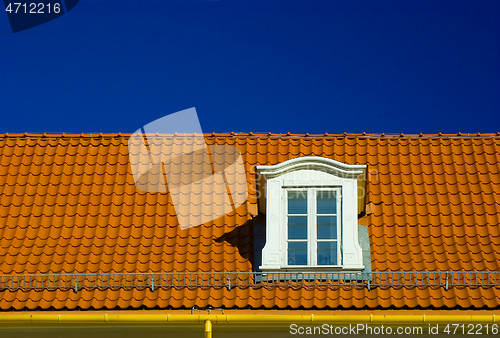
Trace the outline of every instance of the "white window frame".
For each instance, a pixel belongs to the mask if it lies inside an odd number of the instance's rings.
[[[291,268],[317,266],[324,267],[342,267],[342,244],[341,235],[342,231],[341,188],[337,187],[326,188],[322,187],[302,187],[300,188],[284,188],[285,190],[283,201],[283,213],[285,216],[285,237],[284,235],[285,245],[284,255],[285,267]],[[292,265],[289,261],[288,243],[293,242],[304,242],[304,240],[289,239],[288,232],[288,221],[290,217],[298,214],[288,214],[288,191],[307,191],[307,237],[305,241],[307,244],[307,258],[308,264],[304,265]],[[328,216],[335,215],[337,220],[337,234],[336,239],[317,239],[317,217],[319,216]],[[317,248],[318,242],[337,242],[337,265],[319,265],[317,258]],[[335,191],[336,195],[337,210],[337,214],[317,214],[317,191]]]
[[[293,159],[272,166],[256,166],[260,195],[259,206],[260,212],[266,213],[266,243],[262,251],[262,263],[259,267],[261,271],[266,272],[297,271],[301,272],[316,271],[334,271],[357,272],[364,269],[362,252],[358,239],[358,178],[366,176],[366,165],[349,165],[328,158],[307,156]],[[287,240],[288,236],[287,229],[286,195],[288,191],[294,189],[338,189],[340,195],[338,212],[340,213],[339,241],[337,265],[317,265],[316,259],[309,258],[315,253],[312,247],[308,252],[308,265],[288,265]],[[308,223],[308,231],[314,232],[307,238],[313,240],[315,236],[313,227],[315,220]],[[308,212],[308,220],[314,216]],[[310,205],[308,210],[312,210]]]

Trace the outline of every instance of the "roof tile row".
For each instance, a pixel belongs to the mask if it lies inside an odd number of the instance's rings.
[[[451,288],[444,291],[440,288],[424,287],[376,289],[334,288],[300,288],[257,288],[247,287],[228,290],[224,288],[169,288],[152,291],[148,289],[120,290],[81,290],[76,293],[70,290],[14,291],[3,292],[0,302],[0,308],[7,309],[12,306],[19,308],[48,310],[65,308],[72,309],[109,309],[152,308],[191,308],[195,306],[202,308],[207,306],[231,308],[243,308],[249,306],[253,308],[288,308],[292,309],[307,308],[329,309],[336,308],[376,309],[393,308],[471,308],[481,309],[497,307],[500,290],[496,288]]]

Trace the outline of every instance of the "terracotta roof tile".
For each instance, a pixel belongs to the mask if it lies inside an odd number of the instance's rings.
[[[500,271],[500,136],[496,135],[374,135],[245,135],[217,134],[204,136],[208,145],[235,145],[241,153],[245,171],[228,175],[228,179],[234,179],[234,175],[245,175],[249,192],[248,201],[221,218],[184,230],[179,227],[172,198],[168,193],[145,193],[135,188],[128,153],[128,135],[0,135],[0,274],[126,272],[165,272],[253,271],[253,218],[258,212],[253,166],[274,164],[301,156],[323,156],[351,164],[368,164],[367,215],[359,219],[359,223],[368,226],[373,271],[455,270]],[[172,288],[152,290],[81,290],[76,293],[64,290],[0,291],[0,309],[49,309],[154,307],[189,308],[193,306],[279,308],[493,308],[500,307],[499,288],[435,288],[431,287],[358,289],[353,287],[309,288]],[[183,177],[196,178],[210,165],[210,160],[197,154],[185,155],[194,144],[183,145],[184,138],[178,135],[173,137],[155,137],[153,141],[161,146],[162,152],[172,155],[172,161],[164,166],[167,171],[177,168]],[[195,218],[212,211],[205,201],[209,196],[203,186],[195,184],[193,188],[199,198],[197,212],[191,216]],[[215,166],[225,166],[224,160],[216,160]],[[174,182],[181,176],[172,175],[170,179]],[[179,203],[187,203],[182,195]],[[216,198],[222,208],[223,199]]]
[[[84,290],[77,292],[60,290],[54,291],[49,290],[35,291],[5,291],[0,302],[0,307],[7,308],[14,305],[15,308],[37,309],[64,308],[72,309],[79,308],[84,309],[119,308],[162,307],[185,308],[213,306],[230,308],[235,307],[242,308],[248,306],[255,308],[347,308],[364,309],[405,308],[492,308],[498,307],[499,290],[495,288],[452,288],[448,290],[426,287],[376,289],[370,290],[365,289],[325,288],[249,288],[228,289],[224,288],[175,288],[159,289],[153,292],[148,289],[122,290]]]

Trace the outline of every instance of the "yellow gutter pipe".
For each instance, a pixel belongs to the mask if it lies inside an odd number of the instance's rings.
[[[206,320],[205,323],[205,338],[212,338],[212,325],[210,320]]]
[[[30,324],[154,324],[172,324],[195,323],[205,324],[206,337],[211,337],[212,323],[231,323],[236,324],[273,323],[277,324],[294,323],[312,323],[321,324],[326,323],[339,324],[443,324],[454,323],[458,324],[465,323],[500,323],[500,315],[428,315],[424,314],[416,315],[375,315],[371,314],[363,315],[256,315],[249,314],[245,315],[232,314],[224,315],[192,315],[170,314],[165,315],[155,314],[33,314],[29,315],[13,314],[1,314],[0,319],[0,325],[9,324],[25,325]]]

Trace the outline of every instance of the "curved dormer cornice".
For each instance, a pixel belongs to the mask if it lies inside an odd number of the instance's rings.
[[[312,156],[304,156],[302,157],[297,157],[275,165],[260,166],[256,166],[256,170],[265,177],[268,178],[275,177],[288,172],[307,169],[312,170],[324,170],[336,173],[342,175],[356,175],[363,174],[368,166],[364,165],[356,165],[346,164],[329,158]]]

